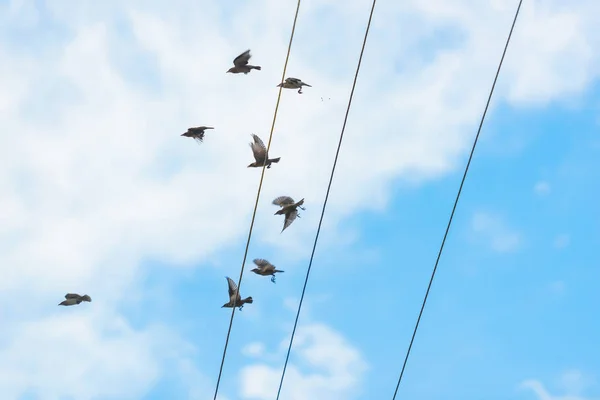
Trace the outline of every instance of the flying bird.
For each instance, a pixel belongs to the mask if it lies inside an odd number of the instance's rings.
[[[248,74],[252,69],[261,70],[260,66],[249,65],[248,63],[251,56],[250,50],[248,50],[236,57],[233,61],[234,67],[230,68],[226,73],[235,73],[233,74],[241,73]]]
[[[251,304],[253,301],[252,297],[248,297],[242,300],[238,290],[238,288],[235,282],[231,278],[227,277],[228,285],[228,289],[230,300],[229,302],[224,304],[222,307],[232,308],[235,307],[239,307],[240,312],[241,311],[245,303]]]
[[[300,218],[297,208],[301,208],[299,209],[304,210],[306,209],[302,206],[304,203],[304,198],[296,203],[290,196],[280,196],[273,200],[272,204],[277,205],[282,208],[273,215],[285,215],[285,219],[283,228],[281,232],[283,232],[297,217]]]
[[[262,167],[266,164],[266,168],[271,168],[271,163],[277,163],[280,161],[280,157],[269,159],[266,147],[260,138],[254,134],[250,134],[253,138],[254,142],[250,144],[254,157],[256,161],[248,165],[248,167]]]
[[[200,127],[196,127],[188,128],[187,132],[183,133],[181,136],[193,138],[195,140],[199,143],[202,143],[205,134],[205,130],[210,129],[214,129],[213,127],[201,126]]]
[[[65,296],[65,300],[58,304],[60,305],[65,306],[79,305],[82,301],[90,302],[92,301],[90,297],[91,296],[85,295],[81,296],[78,294],[71,293],[67,293]]]
[[[275,273],[281,273],[285,271],[281,270],[277,270],[275,266],[268,261],[264,259],[254,259],[253,262],[259,267],[252,269],[252,272],[262,276],[267,276],[272,275],[271,281],[275,284]]]
[[[277,85],[277,87],[282,87],[288,89],[298,89],[298,94],[302,94],[302,86],[313,87],[309,84],[302,82],[299,78],[287,77],[284,82]]]

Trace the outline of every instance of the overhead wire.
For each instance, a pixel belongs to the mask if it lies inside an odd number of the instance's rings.
[[[449,219],[433,269],[431,276],[411,338],[404,360],[392,400],[395,400],[399,389],[416,335],[420,322],[432,285],[445,244],[453,219],[462,191],[471,163],[480,135],[497,81],[512,35],[521,7],[523,0],[519,0],[518,6],[508,35],[500,61],[492,85],[478,128],[463,175],[454,203]]]
[[[373,15],[377,0],[373,0],[366,29],[354,78],[343,123],[337,148],[323,205],[315,237],[308,267],[298,307],[292,332],[280,381],[277,394],[276,400],[279,400],[293,343],[304,298],[312,266],[319,237],[334,176],[337,163],[341,148],[349,114],[351,107],[355,89],[369,32]]]
[[[238,287],[238,295],[241,291],[241,283],[243,276],[244,268],[247,257],[250,242],[253,230],[256,214],[261,192],[267,163],[266,156],[265,158],[265,163],[263,166],[258,188],[247,240],[239,278],[237,285]],[[237,307],[233,306],[225,343],[213,400],[216,400],[222,375],[225,359],[236,308]],[[301,0],[298,0],[289,41],[287,52],[281,79],[282,84],[284,81],[291,50],[301,3]],[[267,155],[269,151],[272,139],[283,88],[282,85],[279,89],[267,147]]]

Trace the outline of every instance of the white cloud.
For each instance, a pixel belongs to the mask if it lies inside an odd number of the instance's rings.
[[[477,236],[477,240],[484,240],[492,250],[502,253],[513,252],[519,249],[523,241],[522,235],[518,232],[508,226],[501,217],[491,214],[483,212],[475,212],[471,221],[471,229]]]
[[[97,382],[119,381],[118,372],[132,373],[131,387],[118,395],[136,397],[161,370],[155,366],[160,353],[148,333],[123,328],[120,339],[107,339],[97,333],[99,320],[50,319],[46,306],[68,291],[85,291],[94,298],[93,309],[101,298],[108,314],[119,320],[119,304],[139,287],[142,260],[162,261],[176,268],[205,261],[246,233],[260,171],[245,169],[252,157],[247,145],[251,131],[267,138],[295,3],[267,0],[240,3],[234,8],[222,2],[182,0],[175,5],[157,1],[58,1],[32,3],[13,0],[0,4],[0,244],[0,304],[11,304],[15,295],[28,294],[3,324],[26,336],[0,334],[0,347],[10,359],[21,349],[41,349],[11,367],[0,392],[19,394],[43,371],[41,385],[57,395],[111,392]],[[399,178],[420,182],[449,173],[466,150],[481,112],[514,9],[514,1],[414,0],[378,4],[323,230],[323,242],[335,241],[337,221],[360,210],[386,206],[390,183]],[[358,52],[369,2],[308,2],[303,3],[288,73],[313,84],[301,97],[292,91],[284,92],[271,151],[283,160],[267,173],[254,236],[258,241],[306,255],[316,225]],[[597,76],[600,32],[596,29],[597,1],[579,1],[568,6],[552,1],[540,6],[525,5],[507,59],[496,101],[543,104],[583,90]],[[91,355],[97,366],[75,379],[56,368],[49,368],[42,348],[55,349],[46,357],[56,361],[67,348],[65,337],[56,335],[64,322],[82,335],[74,347]],[[281,236],[281,218],[275,218],[269,200],[282,193],[306,199],[307,212]],[[243,77],[224,74],[233,57],[250,46],[262,70]],[[187,127],[203,123],[216,126],[201,147],[179,136]],[[100,350],[131,350],[130,363],[120,367]],[[37,327],[48,332],[41,345],[23,327]],[[443,33],[458,38],[450,43],[431,43],[433,33]],[[495,243],[501,249],[511,248],[515,238]],[[388,43],[392,37],[405,38],[392,49]]]
[[[92,311],[72,308],[60,308],[61,313],[26,322],[12,324],[0,334],[0,391],[5,399],[17,399],[25,392],[35,393],[43,398],[54,399],[69,396],[80,399],[103,398],[140,398],[150,389],[165,370],[165,364],[185,360],[184,354],[189,354],[193,349],[179,339],[173,333],[158,326],[140,330],[133,329],[120,317],[96,309]]]
[[[541,196],[543,196],[549,194],[551,189],[549,183],[545,181],[540,181],[535,184],[534,189],[535,193]]]
[[[576,394],[580,394],[584,392],[584,390],[593,385],[595,381],[592,377],[585,374],[581,371],[576,369],[572,369],[564,372],[560,377],[559,381],[564,390]]]
[[[560,380],[565,387],[565,391],[569,394],[559,395],[552,395],[540,381],[531,379],[523,381],[520,385],[520,388],[527,389],[533,392],[538,400],[598,400],[594,398],[585,396],[580,393],[583,387],[582,374],[578,371],[569,371],[562,375]]]
[[[348,399],[357,397],[360,393],[362,380],[368,368],[359,351],[346,341],[343,336],[324,324],[314,323],[298,327],[294,343],[293,354],[287,368],[286,375],[282,391],[282,397],[292,400],[322,400]],[[281,374],[281,366],[270,366],[266,364],[260,363],[244,367],[241,372],[241,397],[247,399],[271,399],[277,391]],[[287,348],[287,337],[281,345],[281,356]]]
[[[245,346],[242,350],[242,354],[243,354],[249,357],[260,357],[264,354],[265,350],[265,347],[263,343],[257,342],[253,342]]]

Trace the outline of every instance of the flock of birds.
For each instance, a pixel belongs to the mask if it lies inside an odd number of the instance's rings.
[[[274,215],[285,215],[282,233],[296,218],[300,218],[298,209],[304,210],[304,198],[296,202],[291,196],[279,196],[271,202],[281,208]],[[265,167],[269,169],[273,163],[278,163],[282,157],[269,158],[266,147],[261,139],[256,134],[251,134],[253,140],[250,144],[255,161],[247,167]],[[238,307],[240,311],[246,303],[253,304],[253,297],[241,298],[236,284],[231,278],[226,277],[228,284],[229,301],[221,307],[231,308]],[[249,65],[251,55],[249,49],[233,59],[234,66],[226,72],[236,74],[242,73],[246,75],[252,70],[261,70],[260,66]],[[258,266],[250,271],[262,276],[271,276],[271,281],[275,284],[275,273],[285,272],[278,269],[266,259],[254,259],[253,263]],[[215,128],[206,126],[191,127],[180,136],[192,138],[201,144],[204,139],[205,131]],[[58,305],[67,306],[78,305],[84,301],[91,302],[91,297],[87,294],[82,296],[74,293],[67,293],[64,300]],[[276,86],[288,89],[298,89],[298,93],[302,94],[302,86],[312,87],[296,78],[288,77],[285,81]]]

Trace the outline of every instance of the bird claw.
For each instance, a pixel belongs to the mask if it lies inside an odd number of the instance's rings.
[[[274,275],[271,279],[271,282],[275,283],[275,279],[276,280]]]
[[[243,307],[243,305],[239,307],[239,311],[242,311]]]

